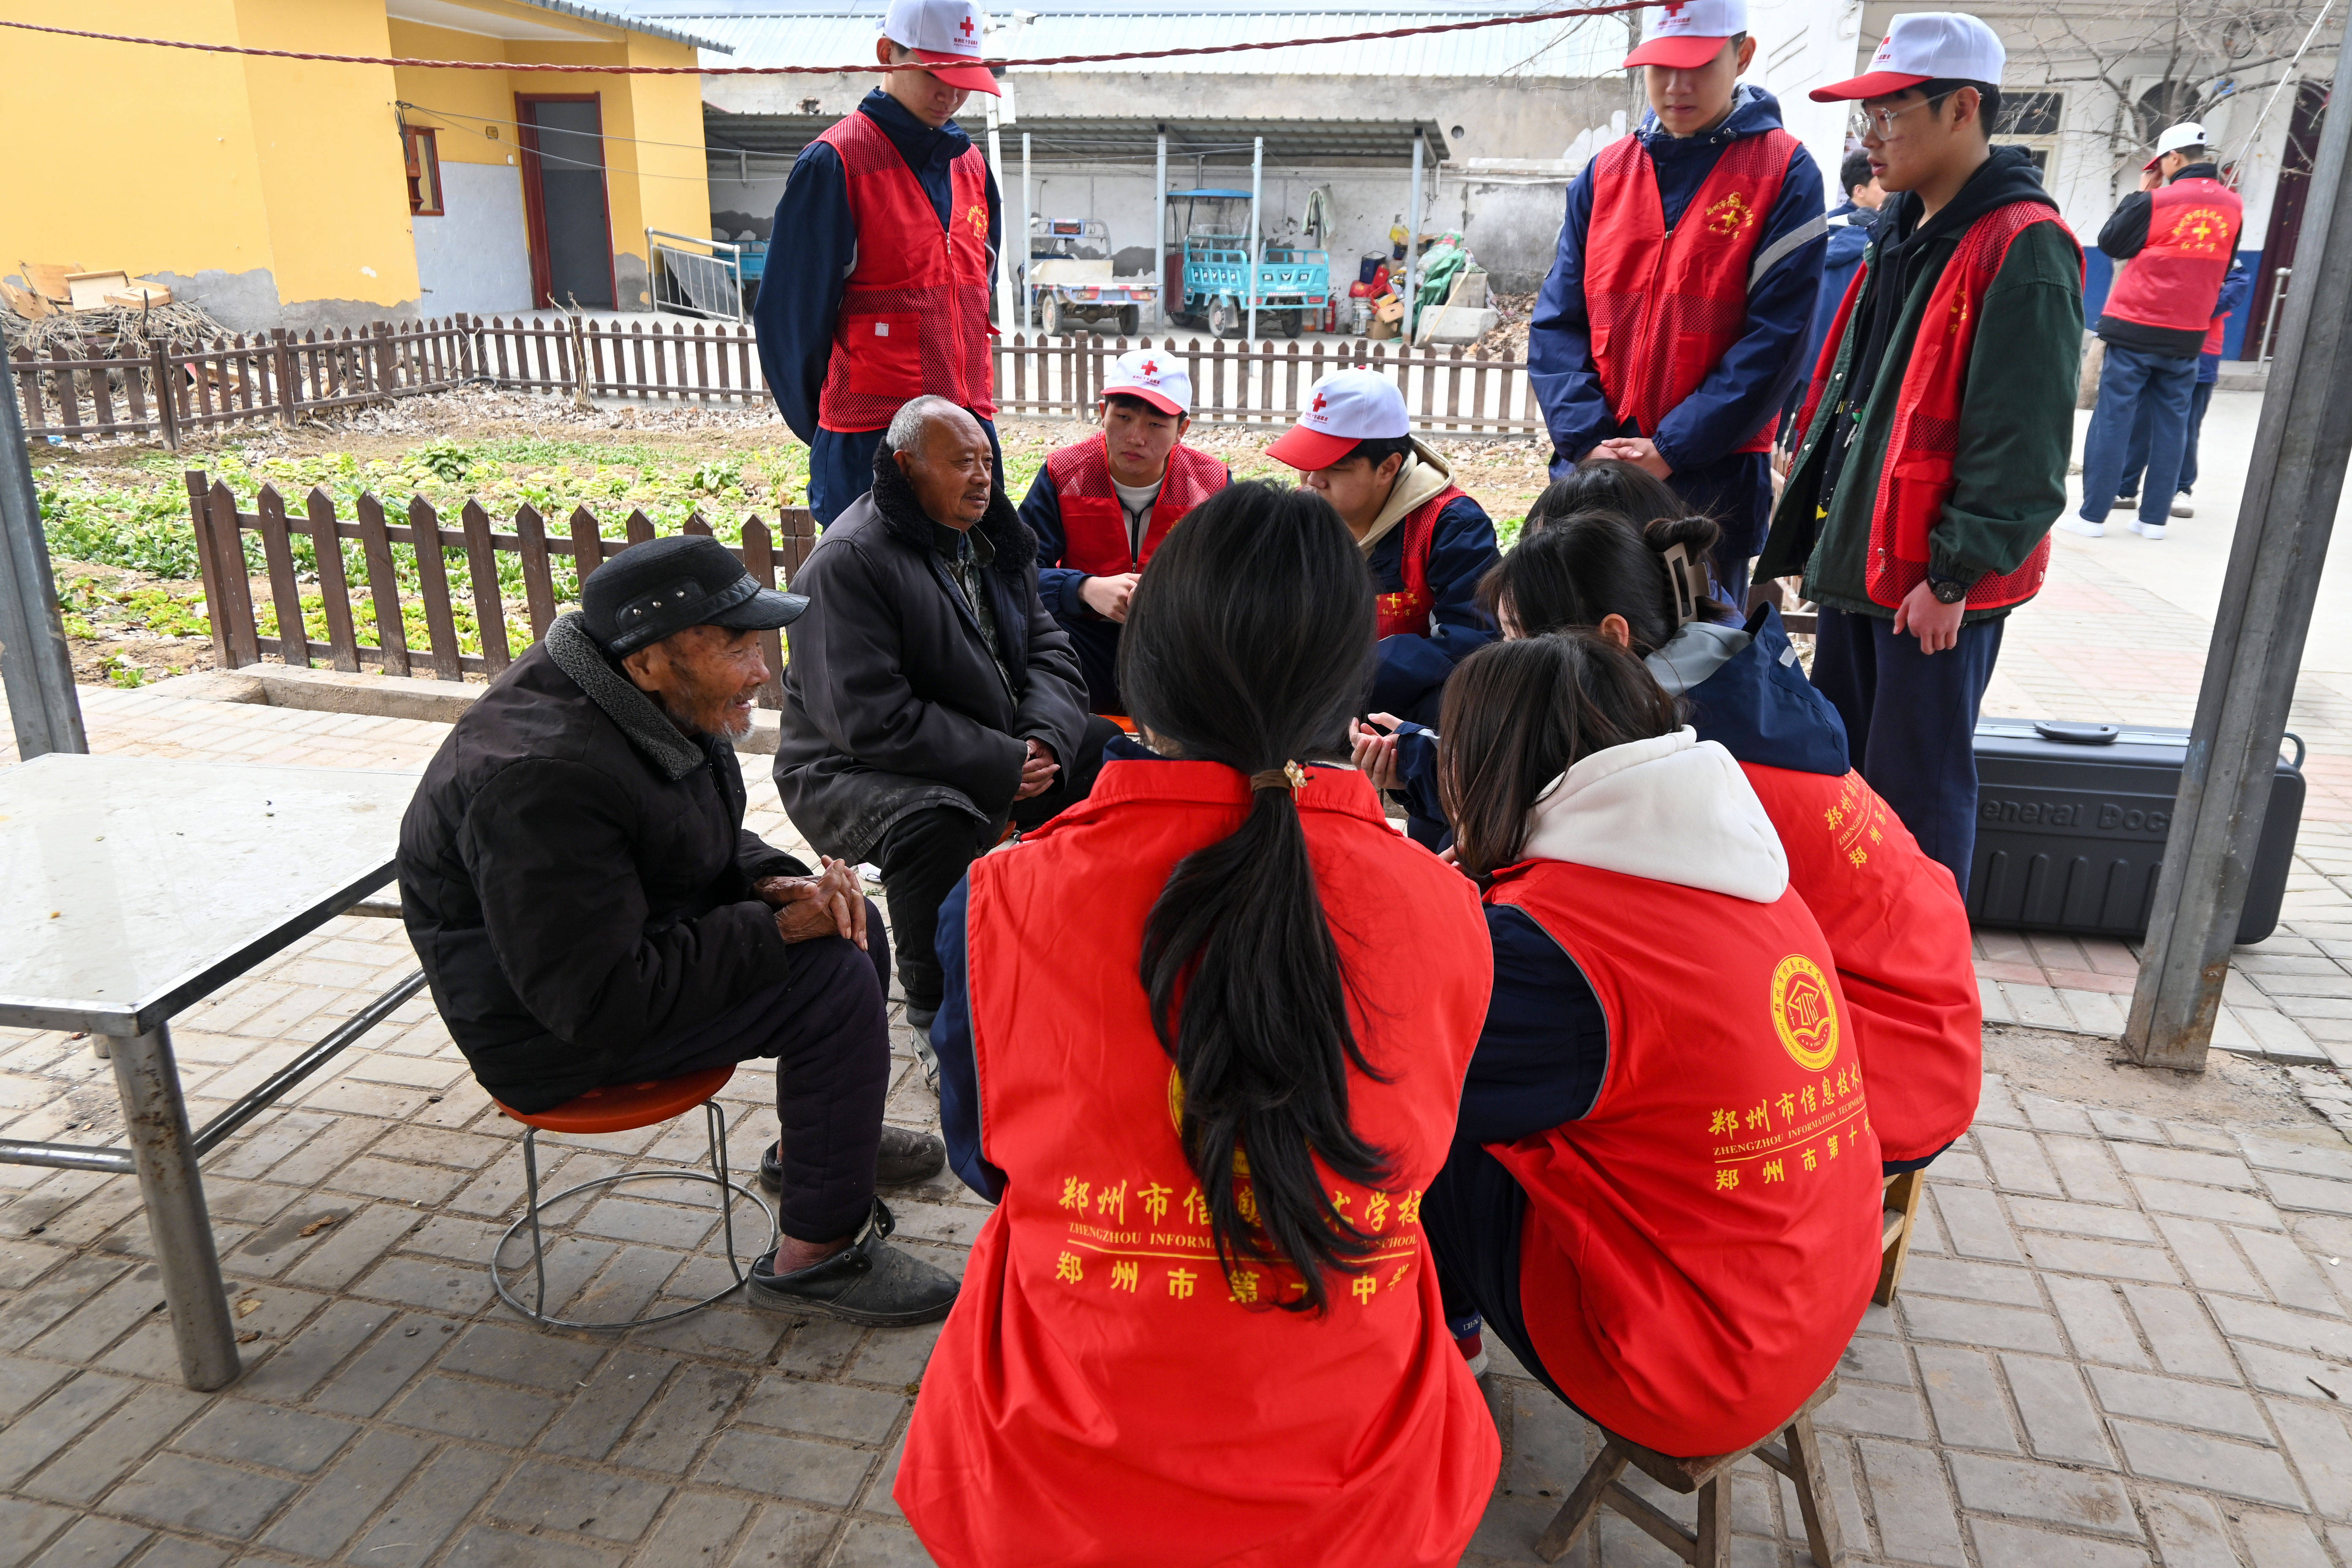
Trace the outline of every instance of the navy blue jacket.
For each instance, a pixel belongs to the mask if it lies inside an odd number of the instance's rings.
[[[1823,343],[1845,293],[1859,268],[1864,250],[1870,242],[1875,214],[1848,201],[1831,213],[1824,264],[1811,326],[1799,363],[1799,372],[1789,396],[1792,404],[1801,403],[1802,393],[1818,363]]]
[[[819,400],[827,373],[838,311],[856,255],[857,238],[840,157],[829,143],[813,141],[798,156],[772,219],[768,263],[751,312],[766,383],[788,426],[805,443],[815,445]],[[966,132],[952,121],[939,129],[929,127],[878,87],[868,93],[856,109],[887,133],[932,201],[945,232],[950,198],[950,164],[973,145]],[[992,269],[1001,243],[1001,202],[993,170],[985,183]]]
[[[1048,611],[1066,623],[1097,617],[1081,599],[1079,589],[1089,574],[1060,566],[1067,544],[1060,516],[1057,490],[1048,468],[1041,464],[1019,510],[1021,518],[1037,536],[1039,595]],[[1226,468],[1226,480],[1231,481],[1231,468]]]
[[[1493,523],[1476,500],[1465,495],[1446,503],[1435,521],[1426,570],[1428,585],[1433,598],[1428,636],[1401,635],[1381,639],[1369,709],[1433,723],[1447,680],[1459,661],[1500,636],[1496,624],[1476,605],[1477,584],[1500,559]],[[1387,594],[1402,590],[1404,528],[1392,530],[1372,548],[1367,561],[1377,593]]]
[[[2233,316],[2244,310],[2251,293],[2252,276],[2240,260],[2233,260],[2217,299],[2214,313],[2218,316]],[[2221,353],[2200,353],[2196,382],[2209,384],[2217,383]]]
[[[1655,432],[1636,432],[1620,425],[1610,411],[1591,352],[1583,280],[1585,247],[1592,212],[1594,165],[1589,162],[1571,184],[1555,265],[1543,285],[1530,321],[1528,372],[1560,461],[1580,460],[1602,439],[1624,434],[1647,434],[1675,470],[1704,467],[1725,458],[1765,425],[1781,405],[1799,373],[1828,242],[1816,238],[1782,258],[1749,294],[1746,330],[1692,395],[1663,417]],[[1731,141],[1781,126],[1778,100],[1757,87],[1742,85],[1727,120],[1714,132],[1689,139],[1670,136],[1647,114],[1639,131],[1655,170],[1666,224],[1675,224]],[[1801,145],[1794,149],[1780,190],[1757,243],[1759,251],[1824,216],[1823,183],[1816,165]]]

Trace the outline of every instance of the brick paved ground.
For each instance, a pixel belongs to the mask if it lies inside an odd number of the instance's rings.
[[[249,1371],[219,1395],[181,1389],[131,1183],[0,1165],[0,1566],[81,1564],[867,1565],[926,1561],[888,1500],[894,1455],[931,1337],[806,1322],[735,1304],[625,1337],[535,1331],[494,1302],[483,1264],[522,1186],[516,1132],[474,1087],[426,1004],[418,1001],[208,1161],[208,1189]],[[1865,1319],[1823,1422],[1837,1504],[1857,1562],[1955,1568],[2352,1564],[2352,1326],[2342,1276],[2352,1269],[2352,1146],[2291,1097],[2250,1121],[2201,1113],[2193,1091],[2158,1118],[2011,1090],[1993,1079],[1976,1131],[1937,1164],[1903,1300]],[[2185,721],[2200,628],[2061,543],[2054,589],[2012,632],[1993,711]],[[2352,1006],[2345,819],[2352,819],[2352,734],[2332,687],[2307,691],[2296,719],[2314,745],[2314,788],[2286,932],[2238,963],[2232,1018],[2270,1047],[2327,1058]],[[345,918],[178,1022],[175,1038],[199,1119],[327,1030],[414,963],[396,926]],[[97,750],[414,770],[440,739],[437,726],[179,700],[169,691],[83,693]],[[603,1198],[551,1253],[555,1287],[578,1311],[618,1314],[714,1289],[720,1266],[688,1255],[709,1218],[642,1186]],[[1501,1357],[1488,1385],[1508,1458],[1470,1563],[1516,1563],[1588,1456],[1589,1431]],[[0,1134],[117,1142],[111,1078],[83,1040],[0,1031]],[[2119,953],[1985,936],[1990,994],[2021,1016],[2047,991],[2074,1026],[2079,995],[2115,996]],[[626,1138],[563,1141],[545,1156],[549,1185],[697,1158],[700,1129],[689,1122]],[[1737,1562],[1797,1567],[1807,1561],[1787,1487],[1751,1465],[1737,1493]],[[903,1236],[952,1268],[986,1212],[950,1182],[894,1194]],[[2332,1068],[2252,1064],[2231,1073],[2283,1081],[2352,1122],[2352,1091]],[[728,1090],[739,1170],[773,1130],[758,1071]],[[1667,1563],[1661,1549],[1610,1520],[1582,1553],[1587,1566]],[[2094,668],[2084,647],[2121,629],[2190,662]],[[926,1125],[934,1114],[901,1034],[894,1119]],[[753,779],[755,826],[791,841],[771,790]]]

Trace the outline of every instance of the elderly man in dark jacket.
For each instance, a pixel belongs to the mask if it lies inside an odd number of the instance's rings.
[[[981,423],[943,397],[918,397],[899,411],[876,457],[873,489],[832,523],[795,579],[811,609],[792,626],[775,778],[785,810],[814,847],[848,861],[873,861],[881,870],[910,1022],[926,1033],[941,999],[942,973],[932,944],[939,907],[972,859],[996,841],[1007,823],[1034,827],[1089,792],[1115,725],[1087,714],[1085,684],[1066,634],[1042,605],[1036,587],[1035,539],[1005,496]]]
[[[886,1001],[888,948],[846,864],[829,860],[817,875],[742,827],[747,795],[730,741],[749,732],[752,696],[769,678],[758,635],[799,615],[806,601],[761,588],[722,544],[689,535],[625,549],[590,576],[580,612],[562,616],[460,720],[428,766],[401,829],[399,872],[404,919],[445,1023],[486,1089],[517,1111],[543,1111],[602,1085],[669,1078],[757,1058],[776,1057],[782,1140],[761,1160],[761,1180],[780,1194],[778,1248],[754,1264],[751,1295],[785,1308],[885,1326],[937,1321],[953,1302],[955,1280],[886,1243],[892,1224],[874,1188],[936,1174],[944,1154],[937,1138],[882,1126],[890,1071]]]

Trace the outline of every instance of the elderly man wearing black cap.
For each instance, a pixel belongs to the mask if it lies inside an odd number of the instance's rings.
[[[445,1024],[487,1091],[515,1110],[543,1111],[601,1085],[672,1077],[753,1058],[776,1057],[782,1139],[761,1159],[762,1182],[779,1193],[780,1245],[752,1270],[753,1299],[873,1325],[913,1324],[944,1318],[957,1291],[954,1279],[886,1243],[892,1221],[874,1189],[936,1174],[944,1160],[938,1139],[882,1125],[890,1070],[887,1020],[887,942],[848,867],[829,858],[816,873],[741,827],[747,795],[731,742],[750,732],[752,697],[770,676],[758,637],[797,618],[807,599],[763,589],[715,539],[690,536],[653,541],[624,550],[588,579],[582,610],[561,617],[461,718],[428,766],[402,827],[398,867],[404,918]]]

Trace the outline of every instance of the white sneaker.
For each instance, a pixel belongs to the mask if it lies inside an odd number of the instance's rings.
[[[2165,526],[2160,524],[2150,524],[2136,520],[2130,525],[2131,531],[2151,542],[2160,542],[2166,537],[2167,530]]]
[[[2104,521],[2094,521],[2075,516],[2062,517],[2057,523],[2058,527],[2083,536],[2092,538],[2103,538],[2105,531]]]
[[[2176,500],[2170,509],[2170,517],[2186,519],[2194,517],[2193,506],[2187,500]]]

